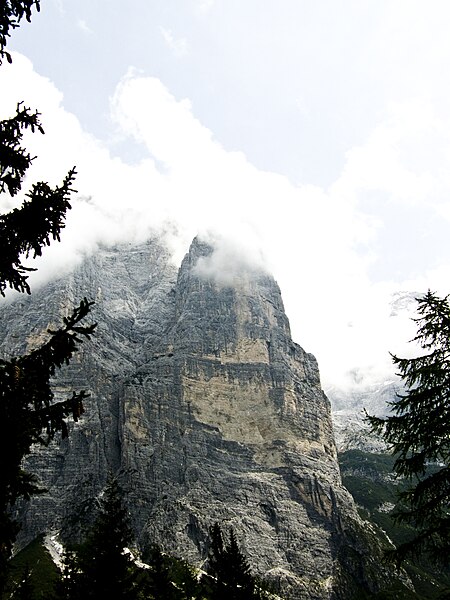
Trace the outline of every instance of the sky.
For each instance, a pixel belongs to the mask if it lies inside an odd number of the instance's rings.
[[[269,269],[280,285],[294,340],[318,358],[324,388],[359,389],[391,379],[393,374],[389,352],[412,355],[414,297],[431,289],[441,295],[450,293],[450,6],[447,1],[391,0],[239,0],[107,0],[41,0],[41,12],[13,33],[7,49],[14,52],[12,65],[0,66],[0,119],[11,115],[18,100],[40,111],[46,135],[27,137],[27,145],[35,158],[28,181],[42,179],[56,186],[71,166],[77,165],[76,195],[61,244],[53,244],[40,262],[35,285],[70,266],[103,243],[145,238],[153,228],[164,232],[178,264],[195,235],[209,235],[218,240],[217,266],[224,275],[249,265]],[[21,201],[1,196],[0,209],[5,212]]]

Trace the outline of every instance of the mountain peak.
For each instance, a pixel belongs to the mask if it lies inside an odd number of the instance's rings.
[[[329,598],[329,583],[345,566],[340,562],[343,548],[350,547],[354,569],[349,577],[358,579],[358,585],[366,586],[359,573],[368,546],[362,538],[355,545],[355,532],[363,529],[354,504],[341,482],[331,422],[330,405],[321,388],[316,360],[293,342],[278,286],[272,277],[245,260],[230,262],[236,247],[225,244],[212,245],[196,237],[176,276],[167,251],[154,239],[143,252],[127,249],[102,250],[67,277],[33,295],[26,309],[12,305],[2,321],[10,329],[0,332],[0,341],[7,345],[19,337],[26,339],[35,317],[44,332],[67,305],[84,296],[96,298],[95,313],[99,333],[70,366],[61,370],[54,382],[57,394],[66,397],[75,388],[88,389],[91,395],[82,421],[71,428],[69,438],[37,450],[29,459],[29,470],[38,474],[48,493],[33,498],[23,511],[23,539],[57,528],[66,539],[75,539],[88,507],[105,484],[109,470],[120,474],[137,539],[142,549],[156,542],[165,551],[199,565],[206,558],[209,527],[215,522],[235,528],[254,569],[294,597],[316,600]],[[230,283],[215,274],[225,272]]]

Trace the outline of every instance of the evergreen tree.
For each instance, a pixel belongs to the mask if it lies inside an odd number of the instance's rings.
[[[207,572],[218,580],[223,580],[226,576],[224,564],[225,564],[225,545],[222,532],[220,525],[216,522],[210,529],[209,536],[210,534],[210,541],[208,555]]]
[[[198,579],[196,569],[183,560],[162,552],[159,546],[153,544],[149,551],[144,554],[144,561],[149,568],[141,571],[138,575],[140,593],[143,599],[150,600],[203,600],[207,597],[203,591],[202,586]]]
[[[429,291],[424,297],[417,299],[419,317],[415,319],[418,329],[414,339],[424,351],[420,356],[413,358],[392,357],[406,388],[406,393],[398,395],[397,399],[391,403],[392,414],[386,418],[368,417],[371,426],[389,444],[396,459],[394,467],[397,474],[414,482],[410,489],[401,493],[396,513],[396,520],[412,524],[418,531],[413,539],[400,545],[392,556],[399,565],[410,555],[429,554],[434,560],[448,562],[450,555],[450,338],[450,309],[448,296],[441,298]],[[429,464],[435,465],[430,475],[427,471]]]
[[[106,598],[113,600],[125,599],[130,600],[138,597],[138,587],[136,583],[136,570],[130,553],[126,549],[132,544],[133,536],[125,506],[124,508],[122,490],[115,478],[110,478],[100,501],[99,514],[84,543],[73,549],[67,553],[66,566],[64,571],[61,597],[70,600],[74,600]]]
[[[230,527],[229,540],[224,539],[222,531],[217,522],[210,528],[210,543],[207,573],[212,576],[208,580],[211,591],[211,597],[218,600],[258,600],[263,597],[256,580],[252,574],[248,561],[240,549],[233,529]]]
[[[38,12],[40,9],[40,0],[3,0],[0,4],[0,65],[2,64],[2,60],[6,57],[7,61],[11,63],[11,56],[6,50],[7,39],[10,35],[10,30],[17,28],[24,16],[29,23],[31,20],[32,9],[34,6]]]
[[[173,583],[175,588],[179,593],[179,600],[204,600],[206,596],[205,595],[198,577],[198,570],[184,560],[174,557],[168,557],[170,566],[169,571],[170,578]]]
[[[4,583],[3,576],[19,526],[11,517],[11,509],[19,498],[29,499],[31,495],[40,492],[35,476],[23,470],[22,461],[29,454],[33,443],[48,444],[58,431],[62,432],[63,437],[67,435],[66,417],[71,415],[76,422],[83,411],[83,401],[88,395],[83,391],[73,394],[70,399],[55,403],[53,393],[50,386],[50,379],[55,373],[56,368],[69,361],[83,337],[89,337],[96,325],[82,326],[78,324],[89,312],[91,304],[85,298],[69,317],[64,319],[64,327],[56,331],[49,331],[51,337],[47,343],[26,355],[0,361],[0,454],[2,458],[0,465],[0,591]]]
[[[159,547],[154,545],[150,552],[148,563],[150,569],[146,572],[147,578],[146,592],[148,593],[148,597],[154,600],[181,600],[182,596],[181,590],[178,590],[173,584],[171,576],[171,562],[170,557],[164,555]]]
[[[23,571],[21,579],[12,593],[12,597],[16,600],[33,600],[33,587],[31,581],[31,570],[28,564]]]
[[[87,397],[86,392],[74,393],[71,399],[55,403],[49,380],[62,365],[69,362],[79,343],[91,335],[96,325],[83,326],[79,323],[89,313],[92,303],[84,299],[64,321],[64,325],[59,330],[49,331],[49,341],[26,355],[0,360],[0,504],[0,594],[4,586],[7,564],[18,529],[11,517],[11,508],[19,498],[28,498],[39,490],[34,476],[22,469],[23,459],[29,454],[33,443],[49,443],[58,431],[67,434],[65,418],[71,414],[76,421],[83,411],[83,399]],[[31,293],[26,274],[33,269],[23,264],[22,259],[41,255],[42,249],[54,240],[59,240],[66,213],[70,206],[69,200],[75,175],[75,169],[71,169],[61,185],[53,189],[44,181],[33,185],[21,207],[0,216],[0,294],[4,295],[7,286],[21,292]],[[0,193],[13,197],[21,191],[24,177],[33,159],[21,144],[24,130],[43,133],[39,115],[18,103],[15,116],[0,121]],[[24,16],[30,22],[32,8],[39,10],[39,0],[7,0],[0,2],[0,65],[5,57],[11,63],[11,57],[5,48],[11,30],[17,27]]]

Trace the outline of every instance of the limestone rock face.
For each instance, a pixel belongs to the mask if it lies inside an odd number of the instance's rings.
[[[57,397],[71,395],[71,389],[86,389],[92,394],[81,422],[71,425],[69,438],[36,450],[27,463],[30,469],[37,472],[48,492],[21,507],[23,541],[44,530],[57,529],[67,536],[76,535],[76,523],[89,515],[89,506],[104,486],[109,470],[120,474],[139,546],[159,543],[163,549],[199,565],[206,558],[208,529],[215,521],[234,528],[242,548],[255,571],[269,577],[293,598],[321,599],[351,597],[338,591],[345,569],[356,572],[370,553],[354,532],[363,528],[349,493],[342,487],[332,429],[329,403],[321,388],[316,359],[292,341],[279,289],[273,278],[262,272],[242,271],[231,283],[200,268],[212,257],[214,249],[196,238],[177,273],[165,248],[155,239],[144,244],[101,250],[68,276],[0,310],[2,353],[21,353],[42,340],[49,325],[55,326],[84,295],[95,300],[94,318],[98,323],[97,335],[54,380]],[[351,547],[352,560],[343,559],[343,548]],[[366,590],[378,584],[365,581]],[[344,580],[355,580],[352,572]]]
[[[382,453],[387,451],[387,446],[377,434],[371,433],[369,425],[364,420],[366,410],[368,414],[383,417],[389,413],[389,403],[394,402],[398,394],[404,391],[399,383],[392,381],[386,381],[373,385],[369,385],[357,391],[353,390],[345,391],[331,388],[326,391],[332,406],[333,426],[338,453],[353,449],[376,453]]]

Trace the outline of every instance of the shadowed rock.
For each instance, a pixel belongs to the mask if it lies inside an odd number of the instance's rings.
[[[69,438],[46,448],[38,448],[27,464],[40,477],[48,492],[21,506],[22,542],[45,530],[58,529],[65,538],[76,537],[81,523],[89,522],[92,503],[104,485],[109,471],[120,472],[138,543],[142,548],[158,542],[162,549],[200,565],[207,555],[208,528],[214,522],[233,527],[254,571],[269,578],[293,598],[349,598],[353,586],[376,590],[388,571],[365,576],[364,568],[377,562],[375,535],[365,531],[349,493],[342,487],[332,429],[329,402],[321,388],[316,359],[293,342],[279,289],[274,279],[265,272],[245,270],[225,282],[199,266],[213,254],[215,248],[195,239],[177,274],[166,249],[156,239],[141,244],[101,250],[70,275],[2,309],[0,323],[3,352],[19,353],[39,342],[48,327],[56,324],[83,295],[95,300],[94,317],[99,324],[97,336],[76,355],[75,360],[54,379],[57,396],[71,395],[71,389],[87,388],[91,393],[83,420],[71,425]]]

